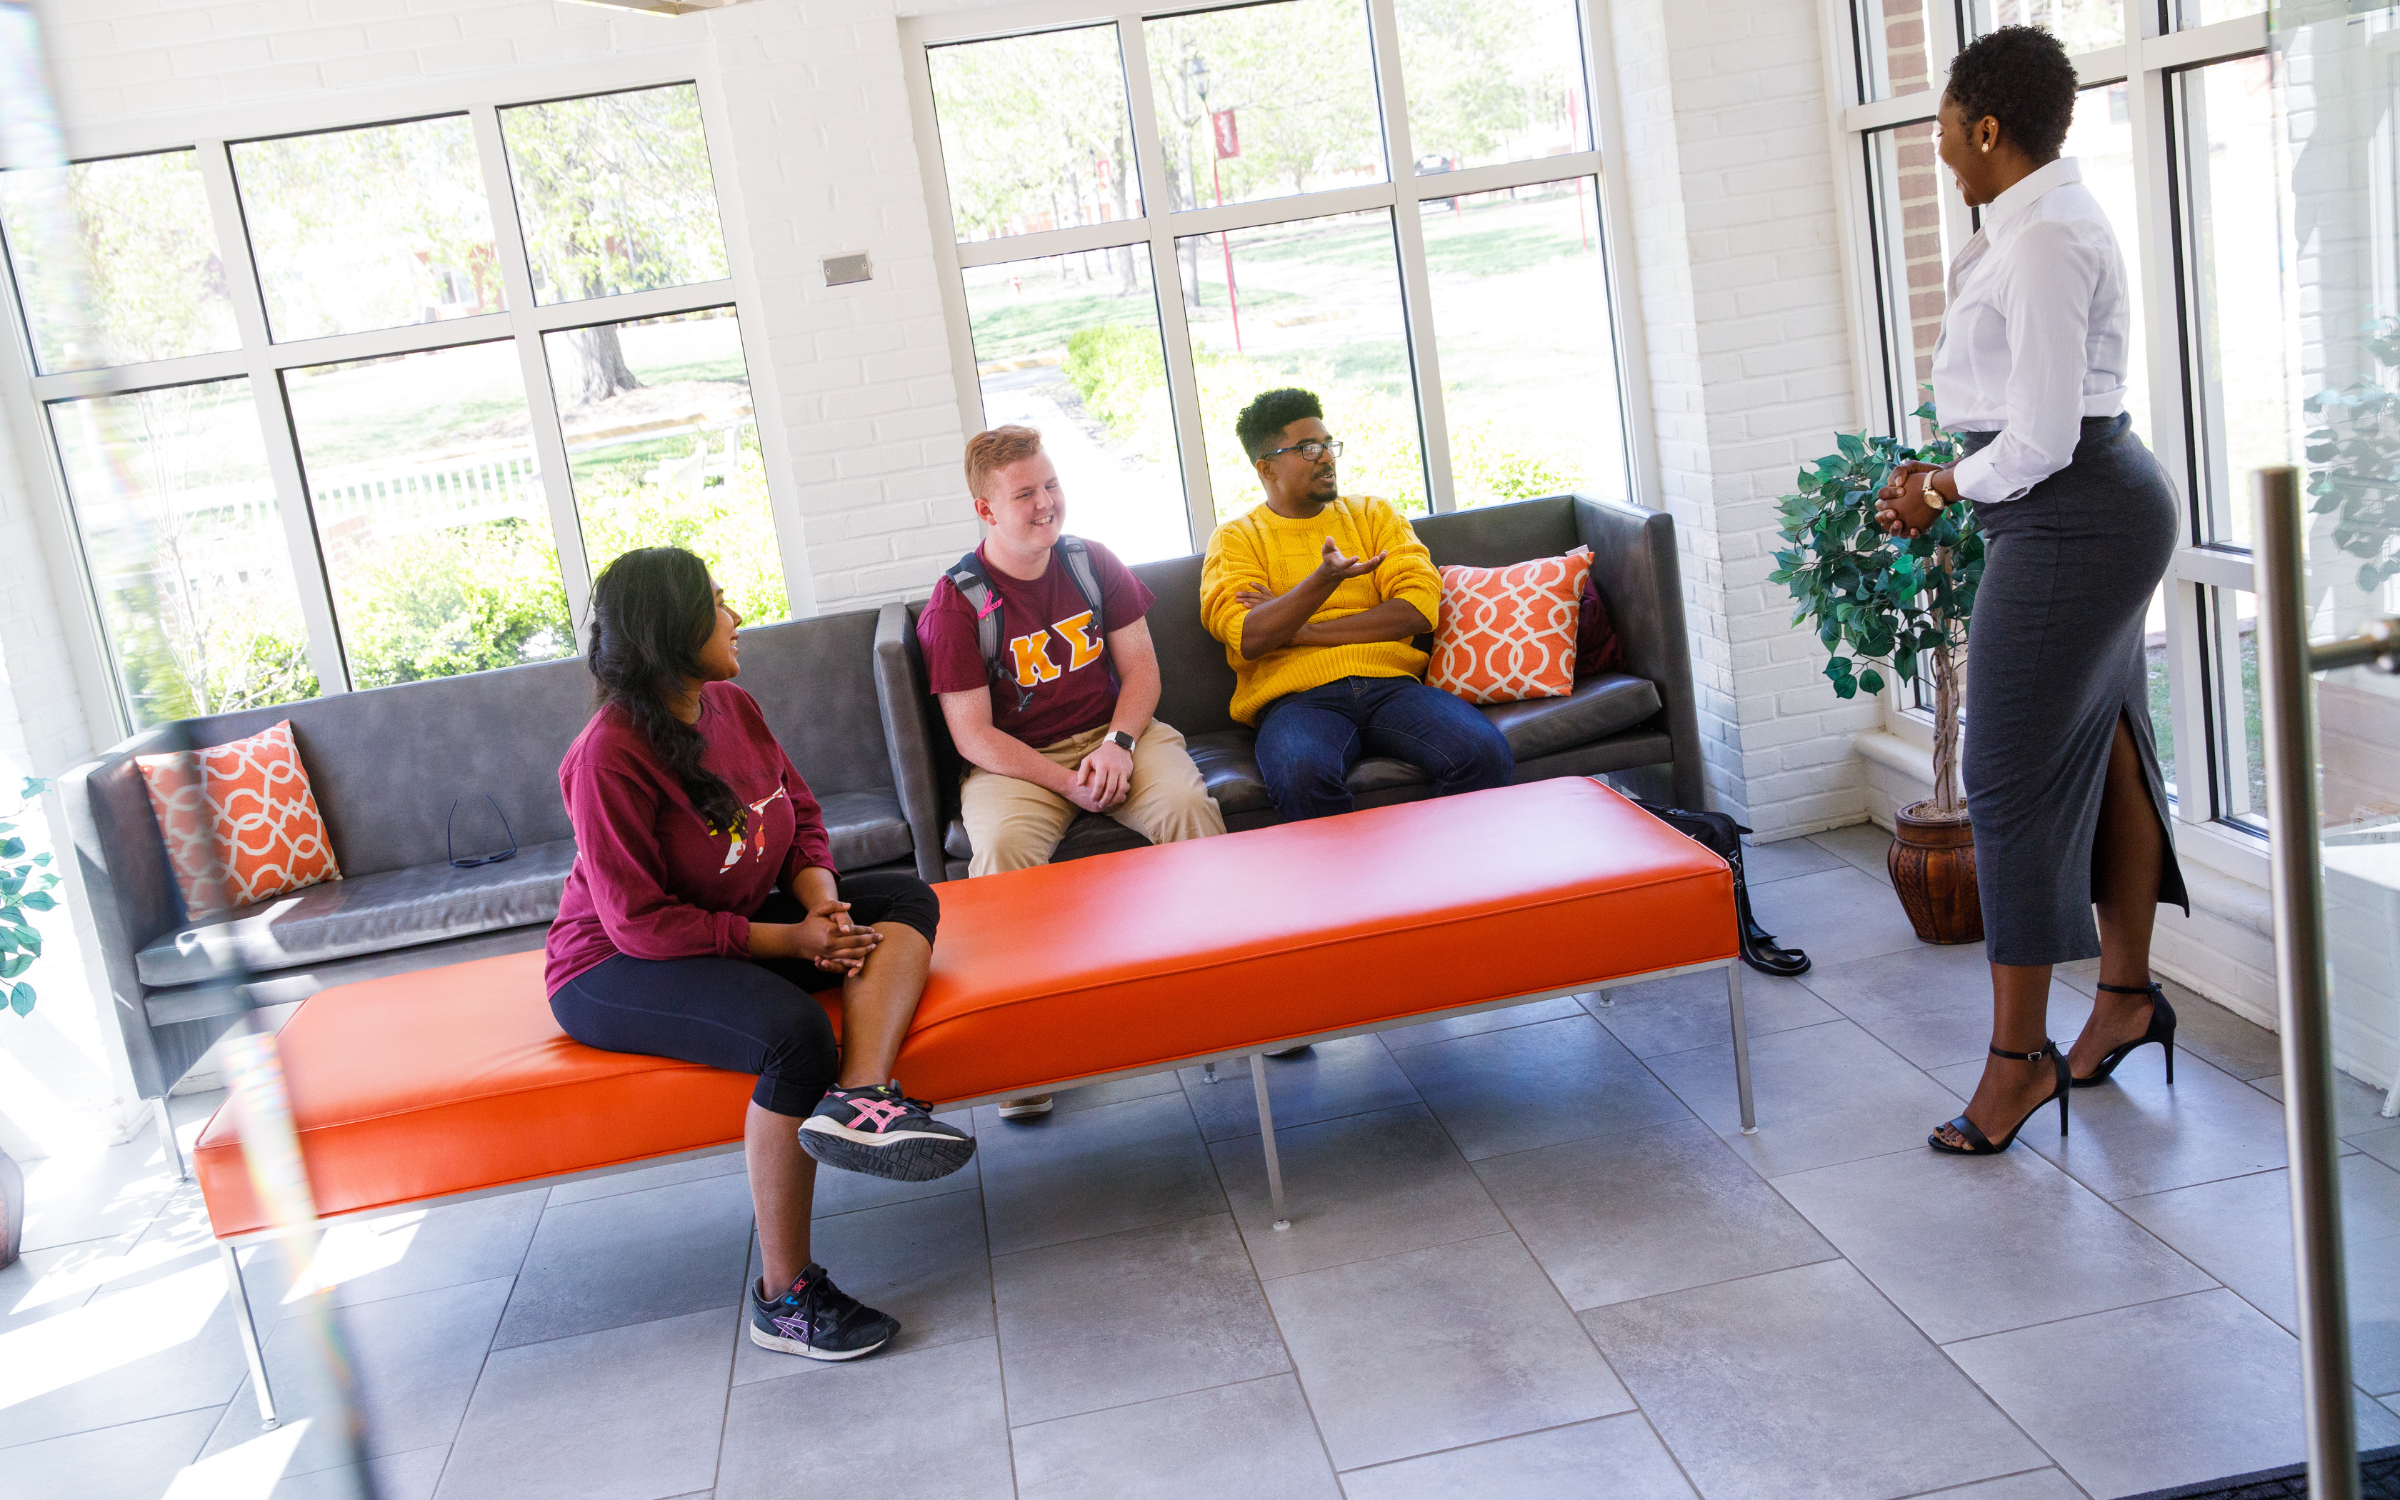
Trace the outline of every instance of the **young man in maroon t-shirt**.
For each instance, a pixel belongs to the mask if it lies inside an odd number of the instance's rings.
[[[1083,541],[1100,598],[1099,621],[1056,546],[1064,534],[1065,503],[1056,472],[1034,428],[1006,426],[979,434],[966,445],[966,473],[977,515],[990,529],[977,555],[1002,622],[998,671],[988,670],[979,642],[977,611],[946,574],[917,622],[931,682],[955,744],[970,766],[961,788],[962,817],[971,845],[971,876],[1044,864],[1079,811],[1101,812],[1159,844],[1224,832],[1224,822],[1177,730],[1151,717],[1160,696],[1159,668],[1145,618],[1153,596],[1106,547]]]

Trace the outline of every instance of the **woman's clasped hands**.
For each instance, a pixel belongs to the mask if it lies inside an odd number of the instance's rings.
[[[793,928],[798,955],[811,960],[821,970],[855,976],[883,938],[873,928],[856,926],[848,920],[849,904],[836,900],[822,900],[810,906],[808,918]]]
[[[1947,499],[1932,486],[1931,478],[1942,470],[1934,464],[1911,460],[1896,465],[1887,483],[1877,492],[1876,522],[1885,532],[1907,539],[1915,539],[1934,523]]]

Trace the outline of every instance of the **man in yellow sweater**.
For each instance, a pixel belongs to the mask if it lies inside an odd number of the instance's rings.
[[[1425,546],[1388,501],[1339,494],[1335,461],[1341,448],[1326,426],[1317,396],[1287,387],[1258,395],[1237,418],[1237,434],[1265,490],[1266,502],[1220,527],[1209,541],[1202,579],[1202,617],[1238,676],[1231,715],[1258,728],[1257,759],[1271,798],[1288,821],[1351,811],[1347,774],[1364,755],[1390,756],[1421,767],[1441,795],[1505,785],[1513,778],[1513,755],[1499,732],[1476,708],[1421,681],[1428,659],[1413,639],[1434,629],[1441,587]]]

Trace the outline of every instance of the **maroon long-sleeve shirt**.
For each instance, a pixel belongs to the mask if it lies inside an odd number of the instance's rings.
[[[820,806],[769,730],[752,696],[729,682],[704,684],[698,728],[707,742],[702,764],[726,781],[749,810],[741,833],[710,829],[637,726],[615,707],[602,708],[573,743],[560,766],[561,788],[578,852],[546,943],[546,985],[551,993],[616,953],[652,960],[707,956],[748,957],[749,917],[765,899],[808,867],[834,868]]]

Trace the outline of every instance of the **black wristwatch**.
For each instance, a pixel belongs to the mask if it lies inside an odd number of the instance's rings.
[[[1134,737],[1124,731],[1112,728],[1103,738],[1105,743],[1112,743],[1130,753],[1134,750],[1136,742]]]

